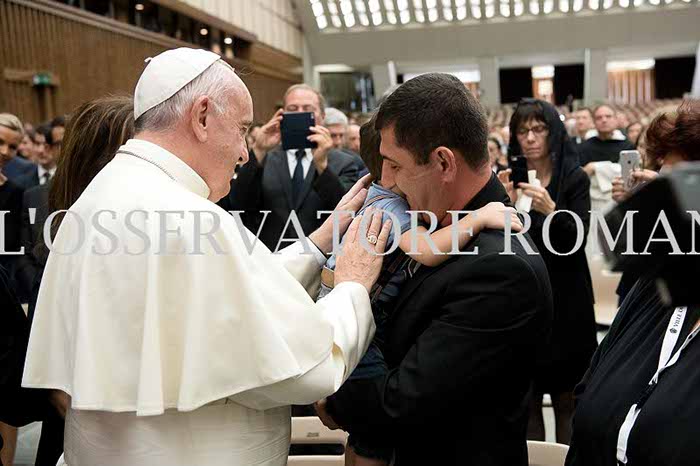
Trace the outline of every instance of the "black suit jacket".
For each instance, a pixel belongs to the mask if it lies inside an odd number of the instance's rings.
[[[5,214],[4,221],[4,250],[8,252],[17,252],[21,245],[21,211],[22,205],[23,189],[14,182],[8,179],[0,188],[0,211],[9,211]],[[11,277],[15,268],[19,255],[0,254],[0,266],[3,266]]]
[[[25,389],[21,387],[21,382],[30,331],[30,323],[15,296],[6,269],[0,265],[0,324],[0,421],[15,426],[22,426],[34,421],[41,419],[42,414],[49,406],[43,390]]]
[[[342,197],[358,179],[358,167],[351,156],[340,151],[330,150],[328,157],[328,168],[320,175],[312,164],[305,179],[304,189],[296,203],[292,200],[292,184],[286,152],[280,149],[274,149],[267,154],[261,166],[252,151],[249,162],[240,168],[236,179],[232,180],[230,194],[217,203],[226,210],[236,210],[244,212],[241,216],[245,226],[255,234],[262,223],[259,239],[269,248],[274,250],[277,245],[292,210],[296,212],[304,234],[308,235],[320,226],[323,220],[317,218],[317,211],[333,210]],[[293,240],[297,237],[291,223],[284,234],[285,239]],[[271,212],[263,221],[262,210]],[[281,242],[280,248],[285,247],[290,242]]]
[[[17,178],[16,182],[23,188],[27,190],[40,185],[40,182],[38,172],[38,167],[34,165],[34,168],[28,171],[21,176]]]
[[[348,380],[328,401],[328,411],[338,424],[353,434],[395,447],[397,465],[527,466],[526,434],[528,393],[540,344],[548,337],[552,316],[552,294],[545,265],[539,255],[528,255],[516,239],[512,243],[513,255],[500,255],[504,248],[503,231],[484,230],[463,251],[479,249],[477,255],[455,256],[435,268],[421,267],[405,285],[386,324],[382,349],[389,368],[388,374],[373,378]],[[492,201],[509,202],[506,193],[494,174],[488,183],[463,210],[475,210]]]
[[[369,173],[369,171],[366,166],[360,155],[349,149],[345,148],[340,151],[351,156],[353,159],[358,171],[358,176],[361,177]]]
[[[29,301],[33,285],[38,272],[45,266],[45,258],[36,254],[36,246],[43,241],[43,232],[44,224],[48,216],[48,197],[50,182],[43,185],[39,185],[25,191],[23,199],[21,237],[22,245],[25,249],[25,254],[19,258],[16,265],[15,280],[18,287],[18,296],[21,302],[25,303]],[[30,224],[29,208],[36,209],[35,222]]]
[[[36,165],[33,163],[19,156],[16,156],[7,162],[3,168],[3,174],[8,178],[18,184],[16,180],[25,176],[31,173],[32,170],[36,170]]]

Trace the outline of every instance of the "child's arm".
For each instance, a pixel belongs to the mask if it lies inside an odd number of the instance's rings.
[[[417,234],[417,243],[416,254],[411,254],[411,231],[405,232],[400,239],[399,248],[416,261],[424,265],[432,267],[440,264],[450,257],[448,253],[452,251],[452,228],[458,228],[458,248],[462,249],[472,238],[485,228],[498,229],[505,229],[506,221],[506,212],[510,213],[511,230],[517,232],[522,229],[522,224],[514,209],[497,202],[492,202],[477,210],[474,215],[468,215],[460,220],[457,225],[450,225],[442,228],[430,235],[431,240],[442,254],[435,254],[425,236],[427,229],[421,226],[412,234]],[[468,233],[469,229],[473,229],[473,236]]]

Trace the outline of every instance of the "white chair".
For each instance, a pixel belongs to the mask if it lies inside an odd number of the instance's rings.
[[[621,277],[620,273],[608,271],[602,257],[595,257],[588,260],[594,292],[595,300],[595,315],[596,323],[608,327],[612,324],[618,309],[618,298],[616,290]]]
[[[331,430],[324,426],[318,417],[313,416],[309,417],[292,417],[291,440],[291,444],[335,444],[345,446],[348,434],[341,430]],[[345,454],[341,455],[301,455],[289,456],[288,461],[288,465],[293,466],[344,466],[345,462]]]
[[[569,446],[556,443],[533,441],[527,441],[529,461],[529,466],[563,466],[565,461]]]

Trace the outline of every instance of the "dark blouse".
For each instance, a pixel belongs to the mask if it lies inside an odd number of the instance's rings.
[[[643,279],[636,284],[623,304],[607,336],[595,354],[588,372],[576,389],[577,403],[573,424],[572,442],[566,462],[566,466],[617,466],[616,456],[618,432],[631,406],[637,401],[657,369],[662,343],[674,308],[663,306],[652,281]],[[645,403],[630,435],[627,452],[629,466],[696,466],[700,464],[700,347],[693,339],[681,355],[679,361],[661,374],[658,384]],[[700,316],[700,306],[689,307],[674,352],[682,345]]]

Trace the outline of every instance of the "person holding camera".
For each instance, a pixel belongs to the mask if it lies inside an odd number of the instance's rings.
[[[584,248],[589,229],[590,205],[589,179],[579,165],[576,152],[556,109],[550,104],[540,100],[523,99],[516,108],[510,123],[511,137],[509,148],[510,156],[525,156],[528,170],[535,170],[538,184],[520,182],[517,187],[510,181],[511,169],[499,173],[499,177],[515,204],[517,188],[532,200],[530,212],[532,223],[528,231],[544,260],[547,267],[553,291],[554,317],[551,340],[537,365],[530,408],[530,421],[528,427],[528,439],[545,440],[545,433],[542,406],[543,393],[551,394],[556,420],[556,442],[568,444],[570,437],[570,421],[573,414],[573,389],[584,373],[597,346],[593,298],[592,282]]]
[[[697,394],[700,389],[700,348],[694,340],[700,328],[700,306],[690,303],[686,306],[674,308],[665,304],[657,288],[655,277],[647,274],[636,283],[622,304],[608,334],[599,347],[584,378],[576,388],[576,411],[574,416],[572,441],[566,462],[567,466],[617,466],[622,465],[645,466],[649,465],[680,466],[696,465],[700,456],[700,444],[695,441],[700,405]],[[662,114],[653,120],[647,132],[647,155],[662,162],[662,173],[671,170],[680,161],[700,161],[700,101],[687,101],[673,114]],[[646,173],[640,171],[636,176],[643,177]]]
[[[250,151],[249,161],[241,167],[231,185],[231,191],[218,204],[227,211],[235,210],[242,211],[241,217],[245,226],[255,233],[261,228],[259,238],[271,250],[282,248],[297,238],[297,233],[288,222],[291,213],[295,212],[304,234],[308,235],[319,227],[324,219],[318,217],[318,211],[331,211],[359,178],[358,167],[354,158],[348,154],[334,148],[330,131],[324,125],[325,100],[319,92],[307,85],[301,84],[291,86],[284,95],[284,107],[278,110],[270,121],[262,126]],[[315,125],[309,128],[308,140],[317,147],[283,150],[281,146],[284,136],[281,129],[284,114],[293,112],[313,113]],[[266,218],[260,211],[271,211]]]

